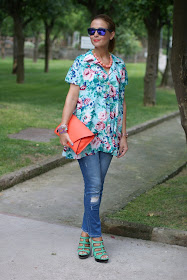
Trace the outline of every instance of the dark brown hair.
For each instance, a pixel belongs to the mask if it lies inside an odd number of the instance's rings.
[[[108,25],[108,29],[112,31],[115,31],[115,24],[111,18],[107,15],[103,14],[102,14],[95,16],[92,20],[92,21],[96,19],[101,19],[107,23]],[[108,48],[109,52],[113,52],[113,51],[115,47],[115,38],[112,38],[114,39],[110,40]]]

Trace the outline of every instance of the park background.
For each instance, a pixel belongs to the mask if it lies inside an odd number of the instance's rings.
[[[68,1],[62,0],[40,0],[0,0],[0,110],[1,128],[0,139],[0,175],[5,175],[24,167],[37,163],[51,156],[61,154],[62,148],[57,137],[53,137],[48,141],[31,141],[10,137],[28,128],[48,129],[52,133],[61,120],[62,111],[69,85],[64,81],[67,71],[77,56],[88,51],[80,47],[80,36],[87,36],[87,29],[93,17],[98,14],[105,13],[112,17],[116,24],[116,46],[114,54],[124,59],[126,64],[129,78],[129,84],[126,89],[127,115],[127,129],[131,127],[178,110],[178,104],[180,110],[182,125],[186,132],[186,90],[185,73],[186,69],[185,58],[186,38],[184,29],[186,25],[185,11],[186,5],[184,0],[175,1],[169,0],[135,0],[109,1],[77,0]],[[180,176],[139,198],[115,216],[119,219],[133,221],[155,226],[163,226],[180,229],[186,229],[185,208],[186,169]],[[180,66],[184,73],[178,77]],[[172,73],[175,80],[173,84]],[[175,43],[177,39],[177,48]]]

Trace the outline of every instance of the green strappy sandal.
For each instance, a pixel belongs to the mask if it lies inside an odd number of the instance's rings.
[[[83,245],[81,246],[79,246],[77,252],[78,250],[78,254],[79,258],[84,259],[89,257],[90,253],[90,247],[84,245],[86,245],[86,244],[90,245],[90,242],[89,242],[85,240],[90,238],[88,237],[84,237],[80,236],[80,239],[83,239],[83,241],[79,240],[81,241],[79,243]]]
[[[92,239],[91,238],[92,250],[92,256],[94,256],[95,260],[95,261],[100,262],[108,262],[109,258],[107,254],[106,254],[106,250],[104,249],[103,240],[101,241],[95,241]],[[98,246],[94,246],[94,244],[99,244],[97,243],[101,244]],[[105,255],[108,257],[106,258],[102,258],[102,256],[106,256]],[[94,250],[96,249],[101,249],[99,250]]]

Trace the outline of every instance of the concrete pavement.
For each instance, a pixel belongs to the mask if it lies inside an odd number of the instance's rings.
[[[0,259],[0,280],[29,280],[34,278],[38,280],[65,279],[76,279],[130,279],[181,280],[186,279],[186,268],[187,248],[116,236],[104,235],[105,245],[111,261],[105,265],[96,263],[92,257],[86,260],[79,260],[76,253],[79,238],[83,212],[83,182],[78,163],[75,161],[53,170],[17,185],[0,193],[0,246],[1,250]],[[117,210],[123,207],[132,199],[153,186],[174,172],[186,162],[186,147],[184,133],[178,117],[144,131],[129,138],[129,150],[126,156],[120,159],[114,158],[113,159],[106,178],[101,209],[101,215]]]
[[[66,280],[80,280],[84,279],[95,280],[125,280],[186,280],[187,270],[186,264],[187,260],[187,248],[176,246],[116,236],[104,235],[105,246],[110,256],[110,261],[106,264],[97,263],[92,256],[85,260],[80,260],[77,256],[76,250],[79,239],[80,230],[75,227],[53,224],[34,220],[26,218],[0,214],[0,246],[1,250],[0,259],[0,279],[3,280]]]

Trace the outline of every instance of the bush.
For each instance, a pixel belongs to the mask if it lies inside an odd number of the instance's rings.
[[[38,47],[38,51],[40,54],[45,52],[44,51],[45,44],[43,40],[42,42],[40,42]]]
[[[26,41],[24,44],[24,48],[27,49],[33,49],[34,48],[34,44],[32,42]]]
[[[117,38],[116,46],[115,50],[120,54],[125,54],[126,57],[132,55],[133,55],[141,51],[142,49],[142,45],[140,41],[138,40],[137,39],[133,32],[130,30],[121,26],[121,27],[118,28],[116,39]]]

